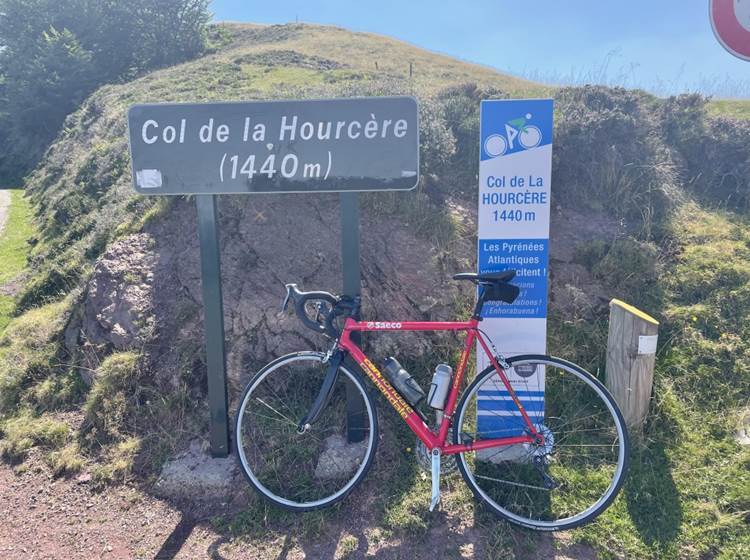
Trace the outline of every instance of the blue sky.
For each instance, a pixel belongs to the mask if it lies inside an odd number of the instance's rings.
[[[615,2],[596,0],[479,0],[459,2],[422,1],[286,0],[266,2],[252,2],[245,0],[214,0],[210,7],[217,20],[246,21],[262,23],[312,22],[332,24],[359,31],[369,31],[393,36],[428,49],[542,81],[560,83],[603,82],[643,88],[662,94],[696,90],[723,97],[750,97],[750,63],[736,58],[725,51],[714,38],[708,18],[708,0],[631,0]]]

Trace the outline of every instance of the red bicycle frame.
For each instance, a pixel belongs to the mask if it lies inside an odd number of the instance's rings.
[[[349,317],[345,323],[338,345],[352,356],[366,375],[371,379],[389,402],[429,450],[439,449],[441,453],[447,455],[488,448],[525,443],[532,443],[538,440],[539,436],[537,431],[515,393],[503,370],[492,353],[478,328],[479,321],[474,318],[466,322],[387,322],[357,321]],[[451,382],[451,387],[445,407],[443,419],[435,434],[422,419],[394,388],[358,346],[351,340],[350,333],[358,332],[409,331],[467,331],[465,345]],[[528,435],[479,440],[468,443],[452,444],[445,445],[473,343],[475,339],[478,340],[523,418],[528,430]]]

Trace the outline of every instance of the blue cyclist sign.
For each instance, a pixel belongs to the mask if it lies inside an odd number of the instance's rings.
[[[513,283],[522,289],[514,304],[487,303],[483,313],[485,319],[483,329],[494,340],[503,344],[499,350],[506,356],[521,354],[544,354],[546,350],[546,326],[549,270],[548,264],[553,107],[553,100],[491,100],[482,102],[480,113],[480,153],[478,216],[478,272],[488,272],[512,269],[518,271]],[[499,383],[489,382],[481,394],[488,400],[479,402],[478,420],[480,429],[494,432],[505,431],[508,436],[523,431],[523,423],[507,392]],[[532,420],[541,425],[544,415],[544,373],[540,368],[530,371],[514,369],[509,371],[509,379]],[[488,365],[482,352],[478,352],[478,371]]]

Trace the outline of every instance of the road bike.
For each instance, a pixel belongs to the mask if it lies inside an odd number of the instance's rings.
[[[516,272],[510,271],[455,274],[454,279],[473,282],[477,287],[477,302],[468,322],[360,321],[360,298],[338,297],[326,292],[301,292],[295,284],[287,284],[282,311],[293,301],[296,313],[305,326],[330,338],[328,352],[304,351],[281,356],[261,369],[249,382],[236,414],[235,439],[241,468],[252,486],[266,499],[279,506],[296,511],[309,511],[329,506],[345,498],[365,478],[375,455],[379,438],[375,399],[364,383],[367,377],[415,434],[427,458],[432,477],[431,511],[440,500],[440,477],[452,460],[476,498],[498,516],[523,527],[546,531],[569,529],[591,521],[612,503],[624,482],[628,461],[628,435],[621,413],[608,391],[594,376],[571,362],[545,355],[520,355],[505,359],[481,328],[482,311],[486,303],[511,303],[519,296],[519,288],[510,283]],[[455,372],[447,365],[438,365],[425,406],[423,393],[397,361],[389,357],[382,372],[354,341],[362,332],[453,331],[466,335]],[[484,352],[490,364],[462,389],[473,347]],[[434,413],[434,424],[427,416]]]

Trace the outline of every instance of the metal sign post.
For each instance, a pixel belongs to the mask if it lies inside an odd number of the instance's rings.
[[[224,324],[223,315],[223,302],[221,282],[220,251],[217,215],[216,195],[196,195],[201,262],[202,289],[204,308],[204,318],[208,395],[210,414],[210,432],[211,452],[214,457],[226,457],[229,452],[229,422],[228,418]]]
[[[419,181],[419,133],[417,104],[414,98],[401,96],[298,101],[134,105],[128,112],[128,129],[134,189],[144,195],[196,195],[199,228],[210,419],[210,443],[213,456],[226,457],[230,450],[223,316],[216,194],[340,192],[342,232],[343,292],[352,296],[360,294],[358,191],[412,190]],[[351,441],[361,440],[363,416],[354,399],[349,399],[348,434]]]
[[[339,194],[341,219],[342,245],[343,294],[353,297],[361,295],[360,243],[359,220],[359,206],[358,193],[350,193]],[[347,400],[347,437],[349,442],[358,442],[364,439],[365,421],[364,423],[365,408],[358,391],[348,379],[346,384]],[[354,342],[360,344],[360,333],[354,332],[351,337]]]

